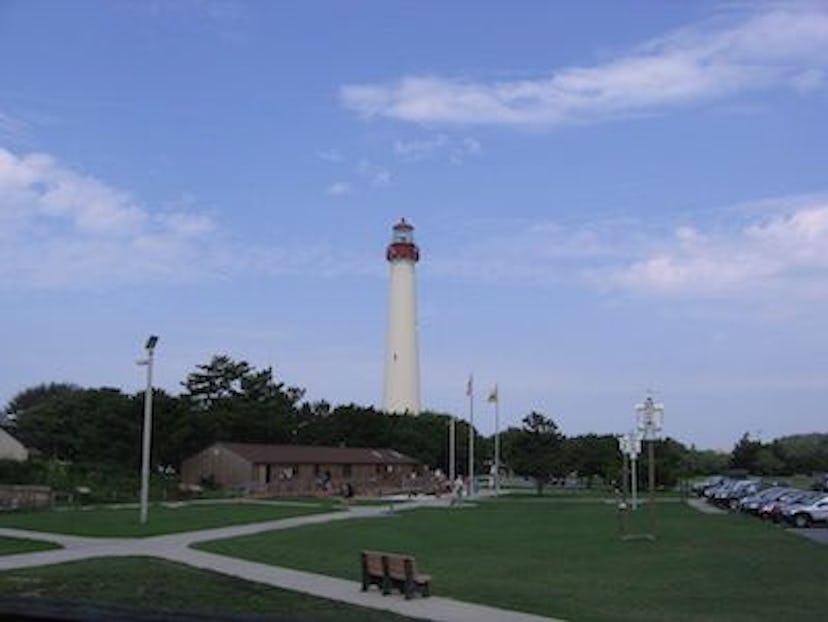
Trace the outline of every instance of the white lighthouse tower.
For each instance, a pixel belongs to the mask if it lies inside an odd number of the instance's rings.
[[[402,219],[393,228],[392,239],[385,256],[390,264],[390,289],[388,327],[385,364],[384,411],[394,413],[420,414],[420,382],[418,346],[415,265],[419,259],[419,250],[413,240],[413,226]]]

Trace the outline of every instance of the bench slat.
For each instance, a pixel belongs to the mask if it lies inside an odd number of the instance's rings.
[[[419,592],[425,597],[430,596],[430,588],[431,576],[417,572],[416,561],[413,556],[396,554],[378,551],[361,551],[362,575],[362,590],[366,591],[371,584],[379,585],[384,596],[390,593],[390,587],[396,587],[404,594],[406,599],[412,598],[415,592]]]

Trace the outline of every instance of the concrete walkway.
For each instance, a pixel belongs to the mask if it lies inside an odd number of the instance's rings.
[[[384,597],[375,588],[363,593],[358,582],[228,557],[189,548],[195,543],[341,520],[380,517],[389,514],[386,506],[356,506],[345,511],[296,517],[279,520],[143,538],[88,538],[0,527],[0,536],[34,539],[52,542],[65,548],[48,551],[0,556],[0,571],[40,566],[100,557],[145,556],[156,557],[251,581],[363,607],[388,611],[415,618],[451,622],[539,622],[554,619],[436,596],[407,600],[396,594]],[[448,500],[414,501],[393,506],[395,512],[421,507],[447,506]]]
[[[706,502],[704,499],[688,498],[687,500],[687,504],[700,512],[708,514],[726,514],[726,511],[711,504]]]

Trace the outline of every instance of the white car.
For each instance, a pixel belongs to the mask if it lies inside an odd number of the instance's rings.
[[[784,519],[799,528],[808,527],[817,522],[824,522],[828,521],[828,495],[822,495],[811,499],[804,503],[793,504],[783,510],[783,515]]]

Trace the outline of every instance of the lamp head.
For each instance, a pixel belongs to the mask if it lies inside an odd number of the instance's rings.
[[[158,336],[154,335],[151,335],[148,339],[145,346],[145,349],[150,350],[150,351],[154,349],[158,341]]]

